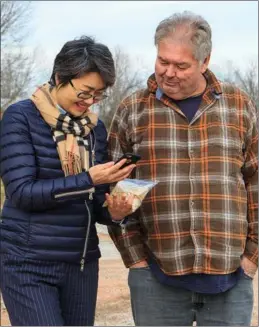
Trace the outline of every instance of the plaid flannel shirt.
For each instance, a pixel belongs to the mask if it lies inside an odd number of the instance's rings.
[[[207,85],[200,107],[190,123],[171,99],[164,94],[159,101],[155,94],[158,87],[154,75],[150,76],[147,89],[138,91],[122,101],[114,117],[109,136],[109,151],[112,159],[117,160],[125,151],[139,154],[142,158],[135,171],[135,178],[160,181],[145,198],[140,209],[135,212],[123,228],[117,226],[109,227],[109,232],[127,267],[147,258],[149,251],[154,255],[162,271],[170,275],[180,275],[194,273],[217,274],[227,274],[236,270],[240,265],[240,257],[243,253],[248,259],[257,264],[258,256],[258,197],[258,164],[257,157],[258,139],[256,107],[245,93],[232,85],[220,82],[208,69],[205,74]]]

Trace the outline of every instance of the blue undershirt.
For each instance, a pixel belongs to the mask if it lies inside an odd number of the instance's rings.
[[[57,104],[57,107],[60,113],[62,114],[66,114],[67,113],[62,107]]]
[[[240,268],[236,271],[230,274],[221,275],[203,274],[193,274],[177,276],[171,276],[164,273],[160,268],[152,254],[150,253],[148,260],[149,266],[152,272],[159,282],[164,284],[186,289],[194,292],[208,294],[214,294],[224,292],[236,285],[237,282],[242,271]],[[192,97],[182,100],[174,101],[175,103],[185,115],[189,122],[190,122],[195,115],[200,105],[202,98],[202,93],[200,96]],[[163,94],[162,90],[158,88],[156,93],[156,97],[159,101]]]

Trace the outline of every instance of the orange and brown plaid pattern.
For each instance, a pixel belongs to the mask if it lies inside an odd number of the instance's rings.
[[[137,92],[122,101],[114,117],[109,136],[109,149],[112,159],[116,160],[125,152],[135,152],[143,158],[136,167],[135,178],[159,180],[159,184],[148,194],[140,209],[126,225],[125,230],[117,226],[109,227],[109,232],[127,267],[146,258],[148,251],[152,252],[162,270],[169,275],[179,275],[193,273],[218,274],[227,274],[236,270],[240,264],[240,257],[243,253],[256,264],[258,259],[258,195],[258,163],[257,159],[258,139],[256,108],[247,95],[236,87],[218,81],[211,71],[207,70],[205,74],[208,84],[200,108],[190,123],[174,102],[164,94],[159,101],[156,97],[157,85],[153,74],[148,81],[148,88]]]

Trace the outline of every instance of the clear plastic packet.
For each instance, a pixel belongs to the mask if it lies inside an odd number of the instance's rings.
[[[118,182],[112,190],[111,195],[116,195],[124,193],[125,194],[133,194],[134,198],[132,206],[132,212],[134,212],[140,207],[143,200],[147,194],[158,182],[158,181],[147,180],[133,179],[125,179],[123,180]],[[103,205],[103,207],[107,206],[107,202],[105,201]]]

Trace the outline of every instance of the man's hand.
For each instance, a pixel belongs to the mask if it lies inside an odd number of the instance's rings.
[[[124,159],[122,160],[116,164],[113,163],[115,162],[110,162],[103,164],[99,164],[94,166],[89,169],[89,173],[92,179],[94,185],[105,184],[107,184],[117,182],[126,178],[130,175],[131,171],[137,166],[134,164],[132,164],[122,169],[120,169],[123,164],[128,160]]]
[[[241,260],[241,266],[245,273],[247,275],[252,278],[254,278],[255,275],[258,267],[257,266],[256,264],[255,264],[247,258],[244,255]]]
[[[113,220],[121,220],[125,217],[132,213],[132,205],[134,197],[133,193],[127,196],[124,192],[121,196],[120,194],[116,195],[110,195],[107,193],[105,194],[109,212]]]
[[[144,261],[141,261],[137,263],[136,263],[129,267],[130,268],[141,268],[148,267],[148,264],[146,260],[142,260]]]

